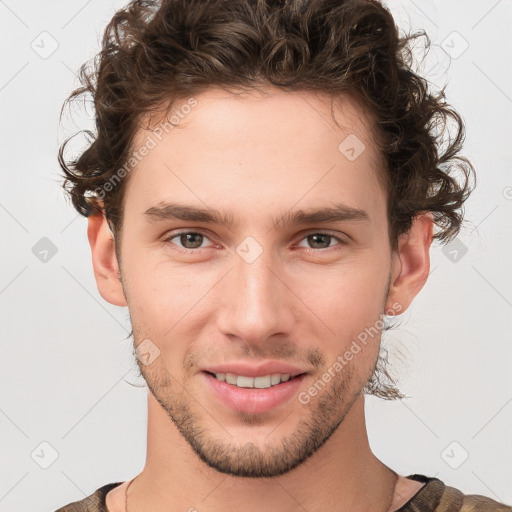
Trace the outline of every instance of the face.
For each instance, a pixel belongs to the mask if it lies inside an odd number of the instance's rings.
[[[152,394],[200,458],[218,471],[239,476],[278,476],[298,466],[324,444],[341,423],[373,372],[379,351],[380,332],[357,343],[365,329],[375,333],[382,326],[381,315],[390,309],[388,293],[393,273],[393,258],[388,239],[386,194],[378,175],[379,159],[361,111],[347,100],[334,107],[338,126],[332,121],[329,99],[306,93],[289,93],[269,89],[267,95],[255,93],[238,97],[213,89],[194,97],[197,103],[180,121],[179,127],[168,132],[141,160],[127,181],[121,248],[121,287],[129,309],[135,344],[149,354],[137,362]],[[151,132],[140,130],[133,149],[144,144]]]

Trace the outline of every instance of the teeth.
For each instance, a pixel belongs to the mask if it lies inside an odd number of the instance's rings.
[[[237,385],[237,377],[233,374],[227,373],[225,377],[226,381],[228,384]]]
[[[238,376],[236,382],[237,387],[252,388],[254,387],[254,378],[250,377],[240,376]]]
[[[244,388],[252,388],[263,389],[271,387],[287,381],[290,379],[290,374],[277,374],[255,377],[239,376],[229,373],[216,373],[215,376],[219,381],[227,382],[229,384]]]
[[[271,382],[272,376],[270,375],[266,375],[268,376],[263,376],[255,377],[254,380],[254,387],[262,389],[271,387]]]
[[[271,385],[275,385],[280,383],[281,381],[281,376],[279,374],[275,374],[271,376]]]

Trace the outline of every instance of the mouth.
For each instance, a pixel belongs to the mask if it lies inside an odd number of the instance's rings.
[[[262,376],[254,377],[240,375],[236,375],[232,373],[215,373],[206,371],[206,373],[217,379],[218,381],[227,383],[227,384],[241,388],[246,388],[265,389],[277,386],[284,382],[290,381],[306,374],[304,373],[295,375],[285,374],[270,374]]]
[[[263,413],[268,412],[287,402],[298,393],[299,388],[308,373],[302,373],[294,375],[288,374],[271,374],[254,377],[227,373],[215,373],[208,371],[202,371],[211,392],[222,404],[233,410],[250,414]]]

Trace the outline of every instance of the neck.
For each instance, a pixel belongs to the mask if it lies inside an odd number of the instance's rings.
[[[375,457],[370,448],[367,436],[364,409],[364,395],[359,396],[338,428],[325,444],[300,466],[286,474],[272,478],[243,478],[220,473],[204,464],[181,435],[160,405],[149,392],[148,399],[148,439],[146,465],[129,488],[129,512],[143,510],[198,510],[202,512],[218,510],[229,512],[242,509],[246,512],[265,510],[295,511],[299,508],[313,512],[326,510],[359,512],[368,511],[388,511],[392,503],[397,475]]]

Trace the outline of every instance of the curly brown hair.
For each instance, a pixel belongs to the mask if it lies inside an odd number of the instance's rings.
[[[135,0],[116,13],[106,28],[101,50],[90,65],[86,63],[80,69],[81,87],[72,92],[64,105],[82,95],[91,95],[94,103],[96,132],[87,131],[89,145],[77,158],[67,161],[64,156],[67,139],[59,149],[59,163],[64,173],[64,186],[78,212],[87,217],[92,211],[105,213],[118,242],[121,233],[123,213],[123,195],[129,175],[114,186],[106,186],[127,161],[135,135],[148,115],[163,111],[167,117],[178,99],[189,98],[215,86],[234,91],[252,90],[271,84],[287,91],[319,92],[335,98],[351,97],[356,100],[372,121],[373,136],[384,164],[381,177],[387,186],[390,245],[396,250],[399,235],[408,232],[417,214],[429,212],[436,226],[434,238],[443,242],[450,241],[459,232],[463,218],[463,204],[473,189],[474,170],[468,159],[459,155],[465,136],[463,119],[445,100],[444,87],[434,94],[427,80],[413,71],[412,40],[425,36],[428,48],[430,40],[424,31],[400,35],[390,11],[376,0]],[[454,135],[444,144],[444,136],[450,123],[454,123]]]

